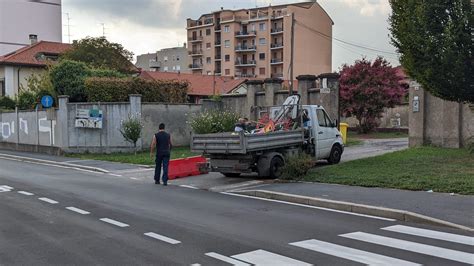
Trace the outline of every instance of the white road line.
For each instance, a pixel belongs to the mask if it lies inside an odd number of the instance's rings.
[[[356,232],[352,233],[344,234],[340,235],[340,236],[348,238],[371,243],[395,248],[436,257],[438,257],[446,259],[470,264],[474,264],[474,254],[459,251],[418,243],[387,237],[361,232]]]
[[[100,218],[102,219],[98,219],[104,222],[109,223],[116,226],[124,228],[122,227],[128,227],[129,225],[112,219],[106,218]]]
[[[130,177],[130,179],[135,180],[139,180],[139,179],[134,177]]]
[[[122,173],[120,174],[129,173],[133,173],[142,172],[153,171],[156,169],[152,168],[139,168],[137,169],[132,169],[118,170],[113,172],[118,173]]]
[[[194,263],[189,266],[200,266],[202,265],[198,263]]]
[[[208,252],[210,253],[205,253],[205,255],[221,261],[226,262],[230,264],[240,266],[245,266],[250,265],[252,264],[245,263],[241,261],[225,256],[214,252]]]
[[[5,185],[4,185],[0,186],[0,187],[6,189],[11,190],[15,189],[13,187]]]
[[[387,221],[397,221],[394,219],[381,217],[369,215],[350,212],[332,209],[321,207],[314,206],[303,204],[288,202],[278,200],[262,198],[252,196],[236,194],[227,192],[219,192],[222,194],[234,196],[239,197],[249,198],[258,200],[274,202],[290,205],[302,207],[315,209],[333,212],[338,213],[346,214],[350,215],[363,217],[375,219]]]
[[[117,174],[109,173],[109,175],[118,177],[122,177],[122,175]]]
[[[474,237],[465,236],[461,235],[448,233],[432,230],[418,228],[401,225],[396,225],[383,228],[381,229],[384,230],[406,234],[418,236],[435,239],[458,243],[468,245],[474,246]]]
[[[419,264],[373,253],[351,248],[334,244],[313,239],[309,240],[291,243],[289,244],[291,245],[338,257],[349,260],[369,265],[407,265],[414,266]]]
[[[148,232],[143,234],[152,238],[166,242],[170,244],[178,244],[182,242],[159,234],[152,232]]]
[[[48,198],[42,197],[37,199],[39,199],[39,200],[52,204],[57,204],[58,202],[54,200]]]
[[[180,187],[194,189],[200,189],[196,187],[191,185],[179,185]]]
[[[35,194],[30,192],[24,191],[18,191],[17,193],[29,196],[31,196]]]
[[[232,257],[243,261],[248,262],[254,265],[270,265],[268,266],[278,265],[285,266],[283,265],[302,266],[306,266],[313,265],[304,262],[287,257],[260,249],[257,250],[232,256]]]
[[[74,212],[84,215],[90,214],[90,212],[74,207],[66,207],[66,209],[67,209]]]

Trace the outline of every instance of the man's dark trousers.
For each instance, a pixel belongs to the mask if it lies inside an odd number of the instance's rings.
[[[157,154],[156,157],[156,161],[155,159],[156,165],[154,178],[155,182],[160,182],[161,168],[163,165],[163,174],[162,178],[163,184],[167,184],[168,178],[168,171],[170,156],[169,154]]]

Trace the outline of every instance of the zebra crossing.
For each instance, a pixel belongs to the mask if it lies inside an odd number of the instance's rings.
[[[395,225],[381,228],[381,232],[390,232],[400,237],[407,235],[416,237],[417,241],[409,241],[393,237],[389,237],[381,235],[357,231],[338,235],[342,239],[348,239],[353,240],[355,245],[362,243],[369,243],[392,249],[400,250],[421,255],[419,261],[413,261],[413,256],[410,256],[411,261],[403,259],[403,253],[397,258],[375,253],[369,251],[328,242],[313,238],[295,242],[288,243],[289,246],[300,248],[306,251],[332,256],[342,259],[367,265],[404,265],[411,266],[424,264],[423,256],[428,256],[463,264],[474,265],[474,237],[402,225]],[[227,256],[213,252],[206,253],[205,255],[219,261],[234,265],[262,265],[285,266],[314,265],[312,264],[324,265],[324,263],[289,257],[262,249],[249,252]],[[428,239],[433,240],[438,244],[445,243],[453,243],[457,245],[465,246],[470,252],[463,251],[432,245],[417,242]]]

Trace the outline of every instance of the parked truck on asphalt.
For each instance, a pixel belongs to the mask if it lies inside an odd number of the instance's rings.
[[[303,152],[308,154],[316,160],[324,159],[333,164],[339,163],[344,147],[342,136],[336,126],[337,122],[331,119],[321,105],[298,105],[299,97],[295,95],[289,97],[282,106],[269,107],[267,113],[273,126],[281,124],[285,117],[295,122],[292,128],[284,129],[273,128],[270,132],[263,133],[233,132],[206,134],[192,134],[191,151],[204,154],[209,159],[210,171],[219,172],[228,177],[237,176],[243,173],[258,173],[260,177],[280,178],[286,159]],[[306,121],[303,122],[303,115]]]

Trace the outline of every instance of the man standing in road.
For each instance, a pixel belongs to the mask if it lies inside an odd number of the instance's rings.
[[[156,154],[155,161],[156,165],[155,172],[154,176],[155,184],[160,184],[161,167],[163,167],[163,173],[162,180],[164,186],[167,186],[168,176],[168,169],[170,157],[170,151],[172,147],[171,139],[169,133],[165,132],[165,124],[161,123],[159,126],[159,132],[154,135],[151,145],[150,150],[150,157],[153,157],[154,150],[156,145]]]

